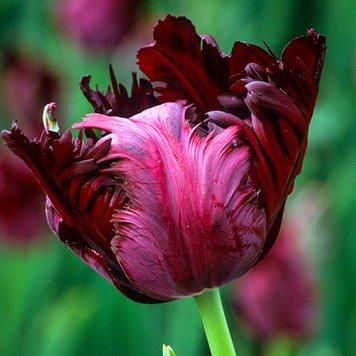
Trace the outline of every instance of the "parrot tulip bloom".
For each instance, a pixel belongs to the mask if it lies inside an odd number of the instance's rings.
[[[206,289],[216,288],[244,274],[267,253],[277,236],[286,198],[291,191],[295,176],[299,173],[306,146],[308,127],[316,99],[325,46],[323,37],[313,31],[292,41],[285,49],[280,60],[258,47],[237,42],[230,57],[222,53],[210,36],[199,37],[189,19],[169,16],[155,27],[153,43],[138,52],[139,66],[149,79],[138,82],[134,74],[131,98],[122,85],[118,85],[111,70],[112,87],[106,94],[90,88],[88,75],[81,80],[81,88],[96,112],[87,116],[73,127],[80,130],[79,138],[73,139],[69,130],[62,135],[46,128],[39,140],[30,142],[16,124],[2,135],[10,149],[27,163],[48,195],[46,207],[48,221],[56,235],[88,264],[112,282],[122,293],[139,302],[157,303],[200,294]],[[102,130],[99,138],[94,129]],[[88,139],[83,141],[83,131]]]

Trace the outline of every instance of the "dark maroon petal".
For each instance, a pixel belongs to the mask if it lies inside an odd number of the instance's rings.
[[[82,77],[79,83],[81,91],[92,106],[94,108],[95,112],[108,114],[111,112],[112,108],[111,104],[103,93],[96,88],[95,90],[92,90],[90,86],[91,76],[89,75],[85,75],[87,76]]]
[[[107,155],[110,145],[108,140],[100,141],[94,147],[90,140],[84,145],[80,138],[73,140],[69,131],[62,136],[51,132],[47,137],[43,132],[41,140],[30,141],[14,123],[11,132],[3,131],[2,136],[7,146],[27,164],[49,197],[46,206],[48,223],[61,241],[65,243],[89,265],[103,274],[120,290],[131,298],[144,302],[158,302],[145,296],[129,284],[110,247],[110,242],[114,234],[111,220],[115,210],[120,208],[128,200],[120,186],[120,181],[100,171],[104,167],[97,162]]]
[[[317,86],[319,82],[324,60],[326,47],[325,42],[326,42],[325,37],[314,30],[309,30],[305,36],[297,38],[289,43],[284,49],[281,56],[281,60],[284,68],[291,71],[299,74],[300,78],[305,79],[309,77],[314,79],[314,85]]]
[[[283,216],[285,205],[285,201],[282,205],[282,206],[278,212],[275,212],[275,217],[273,220],[272,225],[268,225],[267,235],[264,246],[261,254],[256,264],[260,261],[266,256],[273,246],[276,241],[279,234]]]
[[[184,99],[195,104],[204,112],[220,107],[216,97],[228,89],[228,59],[217,46],[214,40],[206,36],[202,39],[198,36],[192,23],[184,17],[167,16],[164,20],[160,21],[154,31],[154,42],[147,46],[140,49],[138,53],[138,64],[142,72],[146,74],[151,82],[156,82],[155,90],[160,94],[159,98],[161,102],[176,101],[180,99]]]
[[[65,223],[52,204],[49,199],[47,199],[46,206],[46,214],[49,225],[57,237],[64,243],[91,268],[110,282],[121,292],[132,300],[143,303],[159,303],[160,301],[150,298],[135,289],[128,280],[127,278],[118,264],[113,265],[109,265],[107,260],[96,251],[88,246],[78,231],[67,225]]]
[[[234,115],[221,111],[211,111],[207,113],[206,112],[207,117],[206,121],[209,122],[213,122],[222,128],[226,128],[230,126],[239,126],[244,125],[243,121],[239,118]]]
[[[265,213],[260,207],[259,195],[251,185],[248,177],[251,155],[247,145],[235,143],[242,127],[232,126],[218,134],[200,138],[185,120],[185,108],[178,104],[167,103],[148,110],[129,119],[109,117],[105,120],[98,115],[88,115],[84,121],[84,127],[102,129],[111,132],[112,148],[106,159],[118,161],[108,170],[121,176],[125,182],[124,188],[131,204],[125,209],[118,210],[113,219],[117,234],[111,245],[119,262],[132,284],[147,295],[155,299],[168,300],[196,294],[207,288],[217,287],[245,273],[258,258],[264,242],[265,232]]]
[[[275,56],[253,46],[238,43],[235,50],[237,63],[233,64],[234,53],[230,64],[243,71],[238,75],[242,78],[236,81],[231,88],[238,96],[244,97],[244,101],[250,112],[250,124],[254,134],[246,130],[246,140],[252,148],[256,164],[251,172],[252,179],[256,185],[261,187],[269,222],[268,231],[272,229],[272,225],[277,217],[288,194],[292,191],[294,179],[300,171],[307,144],[307,137],[309,124],[317,96],[319,80],[325,52],[325,38],[312,30],[305,36],[296,39],[286,46],[279,62]]]
[[[232,93],[228,93],[228,94],[218,96],[218,98],[219,102],[226,112],[230,113],[242,119],[248,118],[250,116],[250,112],[247,107],[242,98],[238,97]],[[245,94],[246,93],[245,82],[243,85],[243,93]]]
[[[276,62],[275,58],[263,49],[255,45],[243,42],[237,41],[234,45],[229,63],[230,71],[230,75],[235,78],[241,74],[245,69],[247,65],[252,64],[256,64],[262,67],[267,68],[272,67],[275,62]]]
[[[295,103],[309,120],[315,104],[325,52],[325,37],[313,30],[309,30],[306,35],[293,40],[285,47],[279,60],[271,52],[269,54],[260,48],[255,46],[238,42],[234,47],[230,62],[230,72],[231,76],[230,80],[232,85],[231,90],[238,94],[245,94],[244,86],[252,80],[263,81],[271,84],[286,93]]]
[[[303,111],[305,116],[310,119],[316,101],[321,73],[324,61],[326,47],[325,42],[325,37],[313,30],[309,30],[305,36],[297,38],[289,43],[284,49],[281,56],[281,67],[284,74],[279,80],[278,75],[278,71],[272,78],[289,96],[293,98]]]
[[[204,62],[204,66],[211,84],[209,84],[217,88],[215,90],[216,94],[222,93],[227,90],[227,80],[229,73],[228,60],[228,56],[223,53],[213,37],[207,35],[201,35],[202,43],[201,41],[202,49],[202,57]]]
[[[110,86],[105,94],[96,88],[95,90],[91,89],[90,84],[91,76],[89,75],[83,77],[80,82],[80,87],[83,93],[96,112],[107,115],[127,117],[131,116],[148,108],[158,104],[158,100],[154,97],[152,85],[146,79],[140,79],[139,83],[135,72],[132,75],[133,80],[132,84],[131,95],[130,97],[125,88],[122,84],[118,84],[112,67],[110,65],[111,88]]]
[[[79,140],[73,140],[69,131],[67,131],[61,136],[52,133],[47,136],[43,133],[40,141],[30,141],[14,123],[11,132],[7,131],[2,131],[2,136],[7,146],[27,164],[44,189],[51,201],[65,221],[72,226],[75,226],[84,231],[86,230],[91,231],[90,224],[88,220],[78,207],[78,203],[80,195],[83,191],[83,182],[93,176],[89,173],[97,173],[98,166],[92,158],[91,162],[82,158],[90,150],[89,146],[84,148]],[[98,192],[90,191],[91,195]],[[88,174],[81,176],[83,172]],[[102,178],[99,174],[98,179]],[[82,167],[79,166],[81,161]],[[71,171],[70,175],[67,173]]]
[[[263,82],[253,82],[247,85],[248,94],[245,101],[252,113],[251,118],[251,124],[258,143],[259,155],[256,155],[257,167],[253,173],[262,188],[268,215],[273,217],[275,209],[279,209],[287,194],[289,194],[292,187],[291,185],[300,167],[296,167],[300,154],[304,154],[308,124],[299,110],[290,98],[279,90],[271,85]]]

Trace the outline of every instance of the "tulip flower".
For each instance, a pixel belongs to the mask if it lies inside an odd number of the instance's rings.
[[[55,20],[57,23],[59,30],[75,40],[86,49],[95,52],[99,50],[107,52],[115,49],[130,31],[138,19],[139,8],[142,4],[142,1],[136,0],[104,0],[100,1],[82,0],[61,0],[55,3],[54,14]]]
[[[311,334],[314,326],[315,316],[315,302],[313,286],[307,262],[300,245],[294,230],[290,229],[289,225],[284,224],[277,242],[271,252],[262,262],[243,277],[234,285],[234,300],[237,311],[252,335],[258,341],[269,341],[282,336],[299,339]]]
[[[10,131],[3,131],[2,136],[9,148],[26,162],[48,195],[46,209],[48,222],[56,235],[89,265],[113,283],[124,294],[137,302],[158,303],[196,295],[213,353],[220,349],[220,342],[216,343],[211,328],[225,331],[220,302],[213,290],[241,276],[266,255],[276,239],[286,198],[292,190],[294,178],[300,171],[307,142],[308,127],[316,100],[325,47],[324,37],[312,30],[288,44],[279,60],[271,51],[236,41],[231,56],[225,55],[210,36],[198,36],[191,22],[187,19],[168,16],[154,29],[154,42],[138,51],[139,66],[149,79],[138,82],[135,74],[130,97],[123,85],[118,85],[111,71],[112,86],[106,94],[90,89],[88,76],[81,81],[82,89],[97,113],[89,114],[72,128],[79,130],[78,138],[73,139],[69,130],[61,134],[47,126],[38,140],[30,141],[15,123]],[[222,331],[221,338],[226,337],[226,355],[233,354],[231,342]],[[206,312],[212,303],[216,306],[216,315]]]

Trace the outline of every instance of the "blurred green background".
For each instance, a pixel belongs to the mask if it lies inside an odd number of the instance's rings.
[[[241,1],[235,0],[188,0],[150,0],[138,2],[138,9],[131,20],[132,26],[120,44],[110,51],[84,48],[62,29],[58,7],[62,1],[41,1],[1,0],[0,5],[0,82],[6,76],[8,51],[14,50],[49,68],[58,77],[60,88],[53,100],[57,101],[61,128],[77,121],[91,109],[79,90],[78,82],[81,76],[89,73],[102,90],[109,84],[108,64],[113,63],[119,81],[129,85],[131,70],[135,69],[135,51],[150,40],[152,24],[168,13],[186,16],[192,20],[198,32],[211,34],[228,54],[236,39],[260,45],[265,41],[278,54],[287,42],[312,27],[327,36],[327,52],[319,97],[310,130],[310,142],[302,174],[297,180],[294,196],[290,198],[292,205],[305,187],[314,184],[316,196],[310,193],[309,199],[322,199],[307,228],[306,251],[315,276],[318,315],[317,328],[311,337],[298,343],[291,354],[300,355],[356,355],[356,304],[355,299],[356,251],[356,122],[355,118],[356,48],[356,6],[353,0],[336,1],[332,0]],[[147,306],[134,303],[122,296],[107,282],[83,264],[53,237],[49,229],[44,229],[43,236],[25,245],[13,245],[7,238],[0,242],[0,355],[58,356],[69,355],[160,355],[162,343],[170,344],[178,355],[208,355],[207,347],[194,300],[183,300],[156,306]],[[229,285],[224,290],[224,301],[240,355],[255,355],[248,336],[236,319],[231,303]],[[9,128],[12,120],[18,117],[8,108],[3,87],[1,87],[0,128]],[[266,347],[265,354],[286,356],[287,352],[282,341],[276,341],[272,346]],[[78,21],[86,17],[85,7]]]

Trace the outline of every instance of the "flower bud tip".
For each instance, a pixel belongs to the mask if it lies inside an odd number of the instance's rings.
[[[48,131],[50,131],[59,133],[60,131],[57,120],[56,119],[54,115],[54,112],[56,108],[56,104],[57,103],[53,102],[48,104],[44,107],[43,114],[42,118],[44,127],[48,133]]]
[[[163,344],[163,356],[175,356],[175,354],[172,348],[168,345]]]

